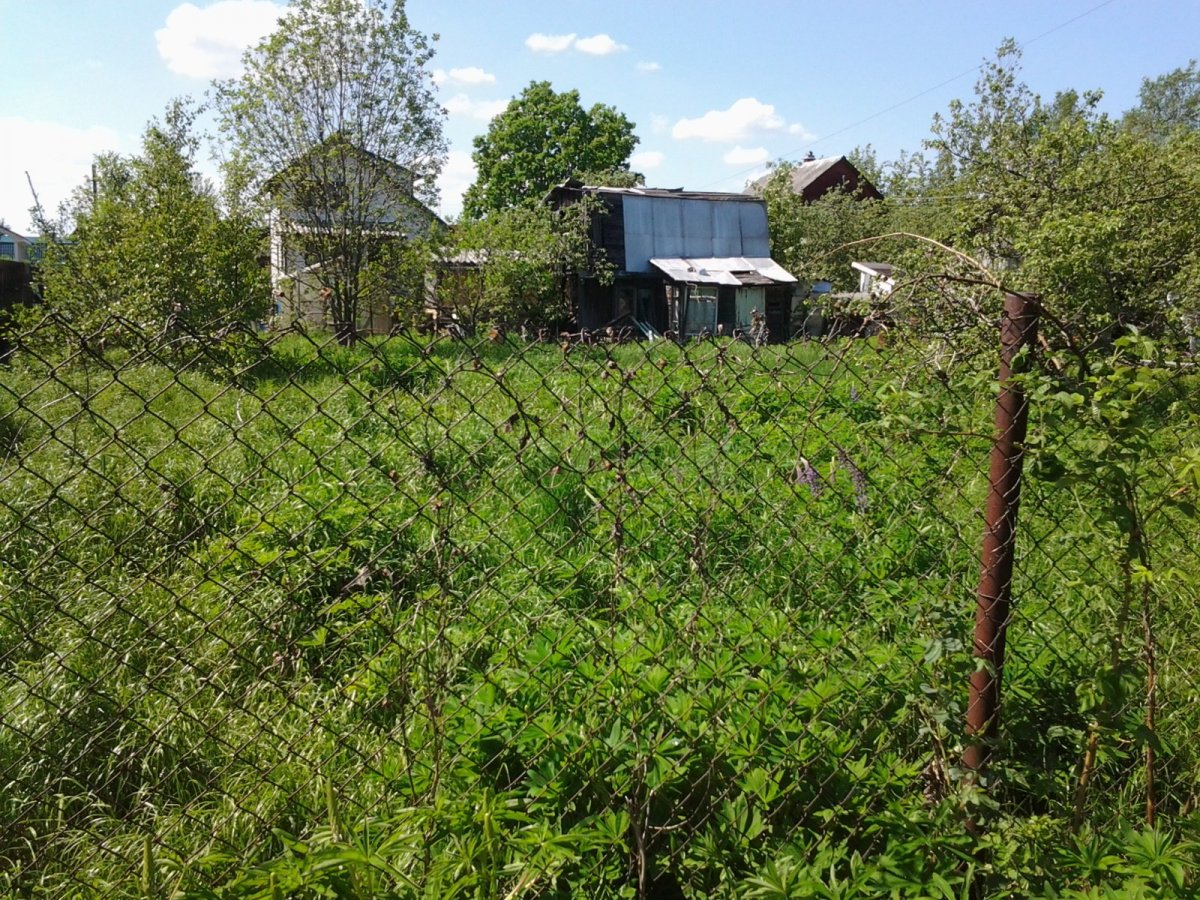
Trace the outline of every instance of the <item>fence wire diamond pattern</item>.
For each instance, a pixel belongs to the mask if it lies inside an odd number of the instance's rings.
[[[58,342],[19,340],[0,383],[0,884],[10,896],[467,897],[955,896],[984,884],[994,897],[1128,882],[1196,884],[1185,825],[1194,821],[1198,767],[1196,492],[1200,487],[1200,385],[1189,358],[1130,341],[1087,370],[1038,350],[1023,383],[1031,407],[1001,714],[987,773],[964,773],[965,721],[995,387],[995,351],[947,355],[930,343],[878,338],[756,346],[723,338],[687,344],[494,341],[399,334],[346,347],[305,331],[166,342],[127,326],[124,347],[103,348],[50,317]],[[1103,831],[1120,836],[1107,874],[1079,859]],[[1158,839],[1159,869],[1137,848]]]

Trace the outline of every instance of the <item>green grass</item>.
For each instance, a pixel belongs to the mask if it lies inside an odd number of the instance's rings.
[[[995,896],[1145,884],[1149,896],[1194,886],[1195,688],[1200,656],[1190,643],[1198,603],[1193,511],[1162,505],[1147,522],[1154,553],[1177,568],[1154,581],[1160,712],[1155,732],[1145,731],[1139,618],[1121,622],[1121,532],[1106,525],[1107,494],[1082,479],[1028,478],[1001,745],[984,805],[958,776],[992,399],[987,364],[935,379],[914,348],[800,345],[753,350],[743,344],[574,348],[439,344],[399,337],[347,349],[292,335],[238,369],[143,363],[16,367],[0,376],[0,773],[0,885],[13,896],[766,896],[926,896],[983,878]],[[1184,485],[1179,462],[1196,449],[1196,379],[1182,375],[1159,387],[1160,407],[1143,409],[1149,449],[1136,488],[1152,501]],[[1084,819],[1110,837],[1071,834],[1075,782],[1092,720],[1104,730]],[[1157,747],[1161,831],[1140,830],[1146,742]],[[983,857],[961,827],[965,803],[989,823]],[[1034,429],[1080,441],[1092,433],[1036,411]],[[928,773],[945,765],[946,789],[931,804]],[[817,472],[818,489],[796,476],[804,460]]]

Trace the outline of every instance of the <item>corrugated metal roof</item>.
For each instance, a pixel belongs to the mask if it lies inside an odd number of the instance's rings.
[[[739,286],[747,284],[795,283],[796,279],[778,264],[768,257],[727,257],[691,258],[676,257],[649,259],[650,263],[673,281],[688,283]]]
[[[692,191],[681,189],[590,187],[585,186],[581,190],[602,194],[630,196],[637,196],[691,200],[745,202],[748,198],[744,193]]]
[[[549,190],[546,200],[573,194],[586,194],[616,196],[630,196],[739,202],[747,200],[747,195],[743,193],[696,191],[691,191],[680,188],[618,187],[586,185],[574,180],[569,180]]]
[[[595,187],[569,181],[551,190],[547,200],[561,203],[583,193],[608,197],[607,205],[611,208],[620,203],[620,220],[623,233],[624,271],[646,273],[656,271],[655,260],[743,260],[742,272],[774,272],[766,275],[775,283],[791,282],[796,279],[769,259],[770,245],[766,203],[761,198],[745,194],[640,188]],[[742,284],[737,279],[711,283]],[[727,273],[734,271],[723,265],[715,267]],[[763,262],[762,269],[753,264]],[[688,265],[679,270],[686,273]]]
[[[768,286],[777,283],[773,279],[755,272],[750,273],[736,273],[740,283],[744,286]]]
[[[670,280],[685,283],[740,286],[741,282],[732,272],[695,265],[693,261],[685,258],[650,259],[651,264],[665,274]]]
[[[625,192],[622,196],[625,248],[625,271],[649,273],[651,258],[691,258],[766,257],[770,252],[767,213],[764,201],[737,194],[737,202],[713,202],[709,199],[676,195],[662,196],[641,196]]]

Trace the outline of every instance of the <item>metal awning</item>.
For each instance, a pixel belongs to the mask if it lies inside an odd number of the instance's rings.
[[[653,258],[648,261],[667,276],[673,282],[738,286],[753,284],[795,283],[797,279],[770,258],[722,257],[718,258]]]

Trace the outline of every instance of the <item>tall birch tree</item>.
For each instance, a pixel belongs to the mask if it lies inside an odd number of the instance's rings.
[[[215,100],[224,134],[237,158],[251,171],[248,186],[269,203],[280,224],[301,244],[307,273],[323,287],[337,340],[346,344],[356,341],[360,308],[368,288],[364,276],[382,241],[403,240],[413,227],[428,223],[429,213],[420,205],[437,197],[434,181],[445,157],[444,110],[438,105],[429,66],[433,53],[432,39],[411,27],[402,0],[292,0],[275,31],[246,53],[241,77],[215,85]]]

